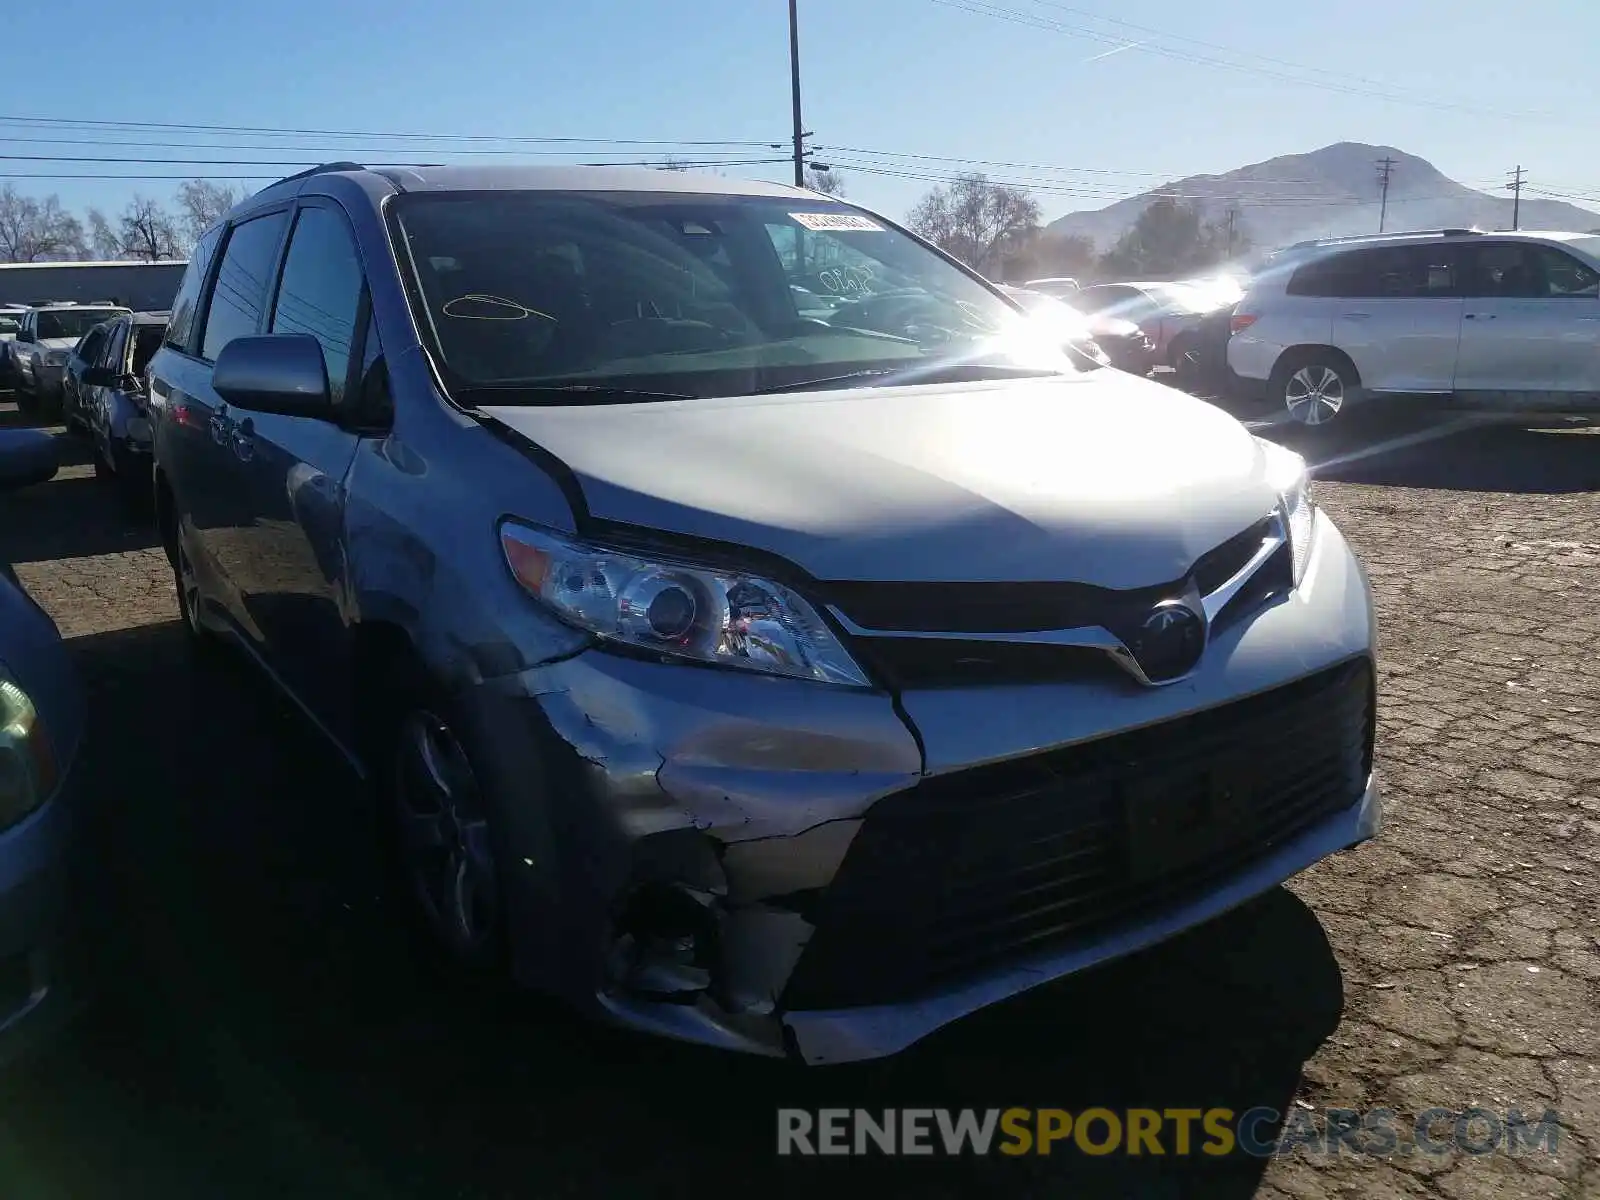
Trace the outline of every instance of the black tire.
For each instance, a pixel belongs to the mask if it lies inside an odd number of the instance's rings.
[[[1352,424],[1351,407],[1359,399],[1360,381],[1354,366],[1346,356],[1332,350],[1306,350],[1285,354],[1274,367],[1268,389],[1271,414],[1290,434],[1319,442],[1332,439]]]
[[[496,992],[510,986],[507,907],[492,819],[494,810],[482,785],[485,775],[475,768],[470,732],[448,696],[424,677],[420,668],[411,664],[390,668],[382,688],[384,695],[367,750],[387,869],[404,903],[408,926],[427,959],[457,981]]]
[[[193,569],[178,535],[175,514],[170,512],[170,500],[160,515],[160,532],[173,574],[179,618],[184,631],[186,643],[194,657],[206,663],[214,662],[219,656],[221,642],[217,635],[201,623],[198,616],[198,585],[194,578]],[[101,467],[100,458],[96,454],[96,471],[98,476]]]
[[[19,387],[15,393],[18,412],[31,421],[37,418],[40,412],[39,400],[35,393],[27,389]]]

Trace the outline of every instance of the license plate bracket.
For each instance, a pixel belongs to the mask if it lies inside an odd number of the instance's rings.
[[[1212,765],[1202,772],[1175,777],[1157,773],[1124,786],[1122,797],[1129,875],[1136,883],[1169,876],[1224,852],[1245,840],[1254,808],[1256,781],[1249,763],[1229,762]]]

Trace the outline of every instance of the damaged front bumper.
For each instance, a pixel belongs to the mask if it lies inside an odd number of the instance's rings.
[[[959,1018],[1041,984],[1141,949],[1217,916],[1379,830],[1381,806],[1372,776],[1373,618],[1367,579],[1336,528],[1324,520],[1301,588],[1213,641],[1201,670],[1166,689],[1098,680],[885,694],[634,659],[594,650],[467,689],[466,708],[490,760],[480,766],[494,798],[518,980],[633,1028],[724,1048],[832,1064],[892,1054]],[[1217,762],[1238,760],[1240,744],[1262,757],[1237,839],[1202,860],[1150,857],[1139,875],[1121,876],[1136,830],[1119,824],[1133,783],[1155,781],[1154,802],[1185,795]],[[1055,889],[1045,907],[1020,903],[1043,886]]]

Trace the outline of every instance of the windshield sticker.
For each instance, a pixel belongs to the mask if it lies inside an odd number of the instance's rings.
[[[802,212],[788,214],[792,219],[808,230],[815,232],[882,232],[884,227],[866,216],[850,213],[834,213]]]
[[[555,323],[557,319],[548,314],[504,298],[481,294],[468,294],[456,298],[444,304],[440,310],[444,316],[462,319],[513,321],[536,318]]]

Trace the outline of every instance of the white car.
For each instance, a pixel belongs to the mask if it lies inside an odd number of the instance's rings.
[[[1448,407],[1537,417],[1600,411],[1600,236],[1562,233],[1439,231],[1308,242],[1272,256],[1234,311],[1227,358],[1241,390],[1298,424],[1323,429],[1360,401],[1385,395],[1432,396]]]

